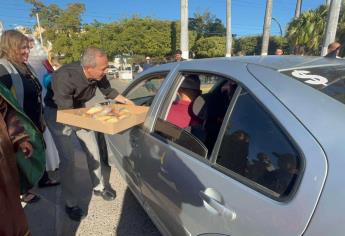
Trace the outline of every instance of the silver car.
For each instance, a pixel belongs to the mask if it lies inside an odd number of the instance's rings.
[[[122,93],[138,105],[151,106],[144,124],[115,135],[106,135],[114,155],[112,160],[136,197],[163,235],[221,235],[242,236],[341,235],[345,235],[345,143],[345,61],[338,59],[329,59],[318,57],[267,56],[207,59],[186,61],[153,67],[146,71]],[[199,76],[202,92],[190,105],[190,112],[202,121],[197,125],[183,128],[170,122],[168,116],[178,90],[186,76]]]

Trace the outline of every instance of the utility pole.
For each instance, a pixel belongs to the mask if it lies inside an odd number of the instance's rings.
[[[295,11],[295,15],[294,18],[298,18],[299,17],[301,12],[302,0],[297,0]]]
[[[34,11],[36,15],[37,24],[40,40],[41,46],[43,46],[43,41],[41,29],[42,31],[42,29],[40,25],[39,17],[38,13],[40,10],[40,8],[36,7],[36,9]]]
[[[1,36],[4,30],[3,22],[0,20],[0,36]]]
[[[341,5],[341,0],[331,0],[331,1],[328,14],[328,19],[326,28],[324,41],[323,46],[321,52],[321,56],[325,56],[327,53],[327,49],[329,44],[333,42],[334,42],[336,34],[337,27],[339,18],[339,14]]]
[[[232,44],[232,40],[231,23],[231,0],[226,0],[226,51],[225,56],[227,57],[231,57]]]
[[[269,40],[271,23],[272,17],[272,0],[266,0],[266,7],[264,24],[263,29],[263,35],[262,42],[261,55],[267,55],[268,49]]]
[[[188,0],[180,0],[180,15],[181,19],[180,20],[181,24],[180,43],[181,47],[180,48],[182,52],[182,58],[187,59],[189,58],[188,43],[188,4]]]

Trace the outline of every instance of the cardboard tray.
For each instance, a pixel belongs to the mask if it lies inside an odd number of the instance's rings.
[[[111,123],[104,121],[97,120],[89,117],[82,116],[82,114],[90,108],[71,109],[65,110],[57,110],[57,122],[73,126],[82,128],[96,131],[109,134],[115,134],[137,125],[142,124],[145,120],[149,107],[144,106],[140,106],[117,104],[110,105],[117,108],[125,108],[130,111],[130,115],[120,120],[115,123]]]

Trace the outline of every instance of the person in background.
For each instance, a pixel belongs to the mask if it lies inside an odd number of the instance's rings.
[[[146,70],[154,66],[151,62],[151,59],[148,55],[146,58],[146,61],[143,65],[143,70]]]
[[[31,35],[28,35],[30,51],[29,60],[28,58],[29,64],[33,69],[41,85],[42,85],[47,74],[51,74],[54,70],[50,64],[47,58],[47,54],[36,39],[36,42]],[[59,182],[49,178],[47,171],[56,171],[59,167],[59,158],[57,150],[54,142],[51,136],[50,130],[46,128],[43,134],[44,135],[44,139],[46,143],[46,151],[45,149],[46,157],[46,171],[44,175],[37,186],[42,187],[49,187],[54,186],[59,184]],[[42,86],[42,97],[44,97],[46,92],[46,87]]]
[[[60,68],[61,66],[60,61],[59,63],[59,58],[57,56],[53,56],[51,59],[51,64],[54,70],[56,70]]]
[[[277,48],[275,52],[275,55],[279,55],[280,56],[284,54],[283,50],[281,48]]]
[[[174,61],[177,62],[185,60],[182,58],[182,51],[179,49],[178,48],[175,52],[175,57]]]
[[[65,65],[60,68],[52,74],[52,80],[45,97],[45,115],[48,127],[50,129],[59,153],[60,159],[60,171],[62,191],[65,199],[65,210],[70,219],[78,221],[85,217],[83,210],[78,206],[77,187],[75,179],[75,170],[74,163],[75,157],[73,139],[75,134],[86,155],[90,174],[93,186],[93,195],[99,196],[108,201],[115,199],[116,195],[115,191],[111,190],[110,185],[104,177],[110,175],[110,167],[104,162],[107,148],[103,134],[88,130],[82,129],[78,129],[56,122],[57,109],[72,109],[85,107],[85,103],[94,97],[97,88],[108,98],[124,104],[135,104],[119,94],[115,89],[111,88],[110,84],[106,77],[106,71],[108,67],[108,61],[107,56],[103,50],[95,47],[89,47],[84,52],[80,61]]]
[[[42,87],[39,82],[36,74],[32,68],[28,63],[30,48],[29,39],[23,34],[15,30],[7,30],[2,34],[0,44],[0,83],[13,92],[25,114],[29,117],[38,130],[43,133],[45,129],[45,124],[43,116],[42,97]],[[30,190],[22,195],[22,201],[28,203],[33,203],[39,201],[39,196],[35,194],[32,190]],[[45,172],[40,181],[40,183],[44,183],[45,186],[51,186],[59,184],[49,179],[47,172]]]
[[[245,56],[245,53],[242,51],[238,51],[235,56]]]
[[[296,45],[294,48],[294,55],[297,55],[304,56],[305,51],[305,47],[300,45]]]
[[[200,85],[200,78],[196,75],[188,75],[183,81],[181,85],[178,90],[178,100],[173,103],[168,114],[167,121],[172,123],[181,128],[186,128],[190,126],[197,125],[201,124],[201,120],[193,114],[192,109],[192,104],[196,97],[197,97],[201,94]]]
[[[333,42],[328,45],[328,50],[326,55],[325,56],[325,57],[332,58],[340,58],[339,55],[340,50],[341,48],[341,44],[338,42]]]

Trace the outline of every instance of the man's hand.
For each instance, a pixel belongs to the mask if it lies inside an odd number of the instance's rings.
[[[125,99],[124,102],[124,104],[129,105],[135,105],[134,102],[128,99]]]
[[[114,100],[117,102],[128,105],[135,105],[134,102],[128,99],[121,95],[118,95]]]
[[[26,158],[30,158],[32,156],[33,152],[33,148],[30,142],[28,141],[24,141],[20,143],[19,146],[19,147],[26,157]]]

